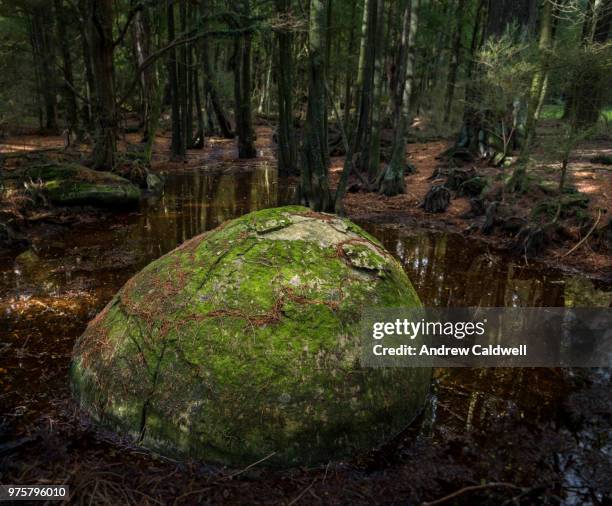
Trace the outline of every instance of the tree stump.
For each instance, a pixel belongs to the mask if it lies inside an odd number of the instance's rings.
[[[459,190],[461,184],[471,179],[476,177],[476,172],[474,168],[455,168],[450,171],[446,183],[446,187],[451,190],[455,191]]]
[[[438,213],[446,211],[450,203],[451,192],[443,185],[435,185],[437,186],[432,186],[426,195],[421,207],[428,213]]]
[[[476,197],[480,195],[488,183],[484,177],[476,176],[465,181],[460,184],[458,188],[457,195],[462,196],[472,197]]]
[[[550,244],[550,237],[553,225],[549,224],[541,226],[534,224],[524,225],[518,233],[513,244],[512,249],[516,254],[520,254],[526,257],[532,257],[543,252],[548,244]]]
[[[469,219],[474,218],[485,214],[485,201],[481,198],[472,198],[469,200],[470,206],[470,210],[463,214],[460,218]]]
[[[485,215],[485,221],[481,228],[481,232],[487,235],[491,233],[496,224],[497,210],[498,212],[499,202],[495,201],[489,204],[486,208]]]

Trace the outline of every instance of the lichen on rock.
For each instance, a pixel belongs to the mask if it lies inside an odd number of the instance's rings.
[[[194,238],[148,266],[130,280],[91,323],[76,344],[71,373],[74,394],[94,418],[164,454],[187,456],[230,465],[245,465],[264,458],[267,465],[287,466],[309,464],[345,457],[375,447],[407,426],[420,410],[428,392],[430,370],[395,368],[383,369],[361,367],[359,320],[365,308],[406,306],[415,307],[421,304],[401,266],[375,239],[348,220],[293,206],[251,213]]]

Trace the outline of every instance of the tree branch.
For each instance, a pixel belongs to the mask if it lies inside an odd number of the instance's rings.
[[[134,88],[140,80],[140,74],[157,60],[171,50],[179,46],[197,41],[207,36],[232,36],[238,33],[244,33],[254,31],[254,26],[249,26],[233,30],[210,30],[198,32],[192,35],[186,36],[182,38],[177,38],[164,47],[149,55],[136,70],[136,79],[131,83],[123,97],[120,99],[119,104],[124,103],[130,96]]]
[[[116,40],[113,43],[113,47],[117,47],[118,45],[122,43],[127,33],[127,31],[136,14],[144,9],[144,3],[140,2],[134,6],[128,14],[126,21]]]

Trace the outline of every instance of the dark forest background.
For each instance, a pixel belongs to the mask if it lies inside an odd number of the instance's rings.
[[[417,119],[435,135],[456,137],[453,158],[482,158],[500,166],[511,153],[518,155],[507,189],[521,190],[540,118],[561,118],[565,122],[555,141],[569,152],[577,141],[611,120],[610,98],[612,1],[608,0],[277,0],[273,1],[235,0],[227,2],[212,0],[19,0],[0,3],[0,123],[5,134],[28,124],[45,133],[63,133],[67,144],[84,143],[91,146],[90,166],[108,171],[118,164],[117,141],[123,133],[136,130],[142,133],[141,158],[148,163],[156,135],[171,131],[171,159],[180,161],[191,148],[204,148],[206,136],[236,137],[239,158],[256,158],[254,118],[273,124],[280,174],[301,176],[301,200],[315,209],[340,211],[347,186],[394,195],[405,191],[404,174],[412,169],[405,156],[407,138]],[[345,155],[343,175],[333,192],[328,179],[329,153]]]

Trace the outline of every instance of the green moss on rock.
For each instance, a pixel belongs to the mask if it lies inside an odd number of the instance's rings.
[[[128,180],[110,172],[96,171],[75,163],[57,164],[53,163],[29,168],[26,175],[34,181],[41,181],[43,185],[43,191],[52,202],[59,205],[78,205],[83,204],[107,206],[112,205],[127,205],[137,203],[140,197],[140,190]]]
[[[366,307],[420,306],[420,301],[399,263],[363,230],[346,220],[294,206],[255,212],[229,222],[208,233],[196,237],[152,263],[131,279],[89,325],[76,344],[71,373],[73,389],[82,406],[96,419],[162,453],[197,458],[230,465],[245,465],[266,457],[267,465],[289,466],[315,463],[340,458],[373,448],[406,427],[421,408],[429,388],[429,369],[390,368],[386,369],[363,368],[360,364],[359,318]]]

